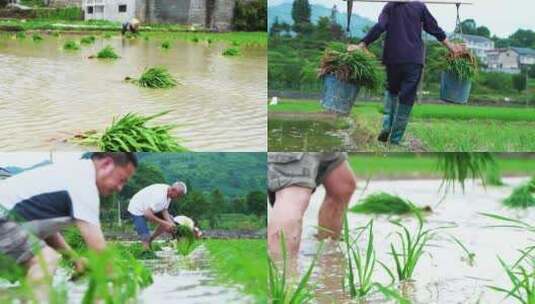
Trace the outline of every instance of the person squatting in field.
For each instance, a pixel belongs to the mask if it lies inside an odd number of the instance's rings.
[[[356,188],[356,179],[347,161],[347,153],[268,153],[268,185],[270,206],[268,220],[268,242],[269,252],[272,257],[278,258],[282,256],[280,239],[282,231],[285,238],[289,258],[295,261],[299,251],[302,233],[303,217],[309,205],[311,197],[316,188],[323,184],[326,192],[325,197],[319,211],[318,222],[319,229],[317,235],[318,239],[339,239],[343,223],[343,216],[352,195]]]
[[[120,191],[134,173],[137,166],[137,157],[132,153],[95,152],[91,154],[89,159],[81,159],[73,161],[47,165],[21,173],[0,181],[0,254],[25,268],[27,281],[34,289],[38,298],[44,301],[48,299],[49,283],[48,277],[53,275],[61,255],[74,263],[75,273],[79,275],[86,270],[86,260],[79,258],[61,234],[61,230],[70,225],[76,226],[89,249],[100,252],[106,249],[106,243],[100,224],[100,197],[106,197]]]
[[[135,229],[142,243],[145,250],[149,252],[152,241],[165,232],[173,234],[177,224],[168,211],[170,204],[173,199],[179,199],[183,197],[187,194],[187,187],[185,183],[178,181],[172,185],[162,184],[154,184],[144,188],[137,192],[131,199],[128,206],[128,211],[132,218]],[[157,225],[156,229],[151,235],[148,225],[147,220]],[[196,226],[193,230],[196,236],[200,237],[200,231]]]
[[[414,1],[404,3],[392,2],[385,5],[377,22],[358,45],[348,45],[348,51],[353,51],[359,49],[367,50],[367,47],[375,41],[386,31],[382,60],[386,67],[387,85],[387,91],[385,95],[385,108],[382,128],[378,140],[382,142],[389,142],[393,144],[400,144],[407,126],[412,108],[415,101],[424,63],[424,47],[422,39],[422,29],[432,35],[454,54],[460,54],[466,50],[464,45],[452,43],[447,38],[443,29],[438,26],[437,22],[423,2]]]

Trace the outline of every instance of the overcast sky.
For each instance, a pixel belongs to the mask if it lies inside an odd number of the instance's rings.
[[[25,168],[30,167],[45,160],[50,160],[51,154],[48,152],[0,152],[0,167],[15,166]],[[68,161],[72,160],[79,159],[83,153],[79,152],[53,152],[52,155],[54,161],[57,162]]]
[[[473,0],[473,5],[461,6],[461,19],[467,19],[471,18],[475,19],[478,25],[485,25],[490,29],[491,33],[501,37],[506,37],[513,33],[519,28],[535,30],[535,0]],[[443,29],[448,32],[452,32],[455,28],[456,10],[455,5],[448,5],[428,4],[429,8]],[[358,2],[353,4],[353,13],[366,17],[374,21],[376,21],[384,3],[376,3]],[[318,4],[331,8],[335,3],[340,11],[346,12],[346,2],[339,0],[308,0],[313,4]],[[270,5],[275,5],[286,2],[293,2],[290,0],[268,0]]]

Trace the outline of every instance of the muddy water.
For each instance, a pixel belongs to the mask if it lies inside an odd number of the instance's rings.
[[[226,44],[201,42],[197,43],[174,40],[169,50],[160,49],[161,39],[122,39],[119,35],[108,39],[98,38],[95,44],[82,47],[80,51],[66,51],[61,48],[67,39],[79,40],[82,36],[64,35],[57,37],[43,35],[44,40],[36,44],[29,35],[26,39],[12,39],[11,35],[0,34],[0,115],[2,122],[0,133],[0,146],[4,150],[82,149],[76,146],[62,144],[60,140],[77,131],[92,129],[102,130],[110,124],[114,116],[135,112],[146,115],[172,109],[172,113],[159,119],[157,123],[172,123],[181,125],[174,132],[176,136],[185,139],[184,145],[191,150],[202,151],[266,151],[266,101],[267,93],[266,57],[264,48],[242,47],[242,57],[226,57],[221,55]],[[162,64],[183,84],[168,90],[141,88],[123,81],[126,76],[139,77],[144,68]],[[121,58],[115,61],[92,59],[86,58],[107,45],[113,46]]]
[[[241,293],[238,286],[234,287],[222,286],[220,282],[217,282],[214,275],[210,270],[207,251],[204,247],[200,246],[186,258],[177,256],[172,248],[164,248],[164,250],[156,253],[160,259],[144,261],[145,265],[152,269],[153,275],[154,283],[142,291],[140,296],[136,303],[179,303],[190,304],[213,303],[254,303],[254,299]],[[69,302],[73,304],[80,303],[86,289],[86,284],[77,284],[69,283]]]
[[[406,181],[382,181],[370,182],[364,195],[379,191],[385,191],[408,199],[421,206],[430,205],[435,211],[426,218],[428,228],[448,225],[456,228],[444,230],[430,246],[416,268],[414,275],[414,282],[407,287],[407,293],[415,304],[448,303],[487,303],[512,303],[511,299],[502,302],[503,295],[489,290],[485,285],[492,285],[509,288],[509,282],[497,259],[498,255],[507,262],[513,263],[520,254],[515,250],[534,244],[527,234],[513,229],[484,227],[497,223],[492,220],[478,215],[479,212],[495,213],[520,219],[532,223],[535,218],[535,212],[531,210],[511,210],[502,206],[501,201],[510,194],[514,186],[519,185],[528,180],[520,178],[505,179],[507,186],[483,188],[479,183],[469,184],[464,194],[460,191],[448,194],[442,202],[437,206],[443,196],[437,192],[441,182],[436,180]],[[336,244],[330,243],[323,254],[315,271],[313,284],[316,284],[317,303],[354,303],[344,293],[341,287],[344,257],[336,248]],[[318,244],[313,236],[316,231],[317,215],[325,190],[322,188],[314,194],[309,208],[306,213],[304,223],[304,237],[300,254],[303,269],[308,264],[315,252]],[[394,238],[391,233],[398,230],[384,216],[375,217],[375,245],[378,259],[394,268],[393,260],[387,251]],[[448,240],[450,234],[462,240],[469,250],[476,254],[475,263],[472,267],[463,259],[465,255],[458,245]],[[367,223],[373,217],[365,215],[349,214],[350,227],[355,228]],[[390,281],[382,268],[378,267],[376,280],[385,283]],[[391,303],[378,295],[372,295],[367,303]],[[402,218],[402,224],[414,227],[417,221],[412,218]],[[356,191],[352,199],[352,204],[362,197],[362,189]],[[366,240],[362,239],[362,247]]]

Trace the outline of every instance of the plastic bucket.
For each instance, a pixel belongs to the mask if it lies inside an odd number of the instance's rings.
[[[466,104],[469,98],[471,89],[471,81],[459,79],[454,73],[443,71],[441,77],[441,82],[440,99],[446,102],[454,103],[459,104]]]
[[[346,115],[350,113],[359,91],[359,87],[356,85],[338,80],[334,75],[330,74],[323,77],[323,87],[322,92],[321,105],[324,109],[341,114]]]

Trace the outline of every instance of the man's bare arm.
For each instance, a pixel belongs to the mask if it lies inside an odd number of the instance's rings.
[[[80,232],[88,247],[89,248],[98,252],[103,251],[106,247],[106,242],[103,235],[102,231],[99,226],[90,223],[85,221],[80,220],[76,220],[76,224]]]

